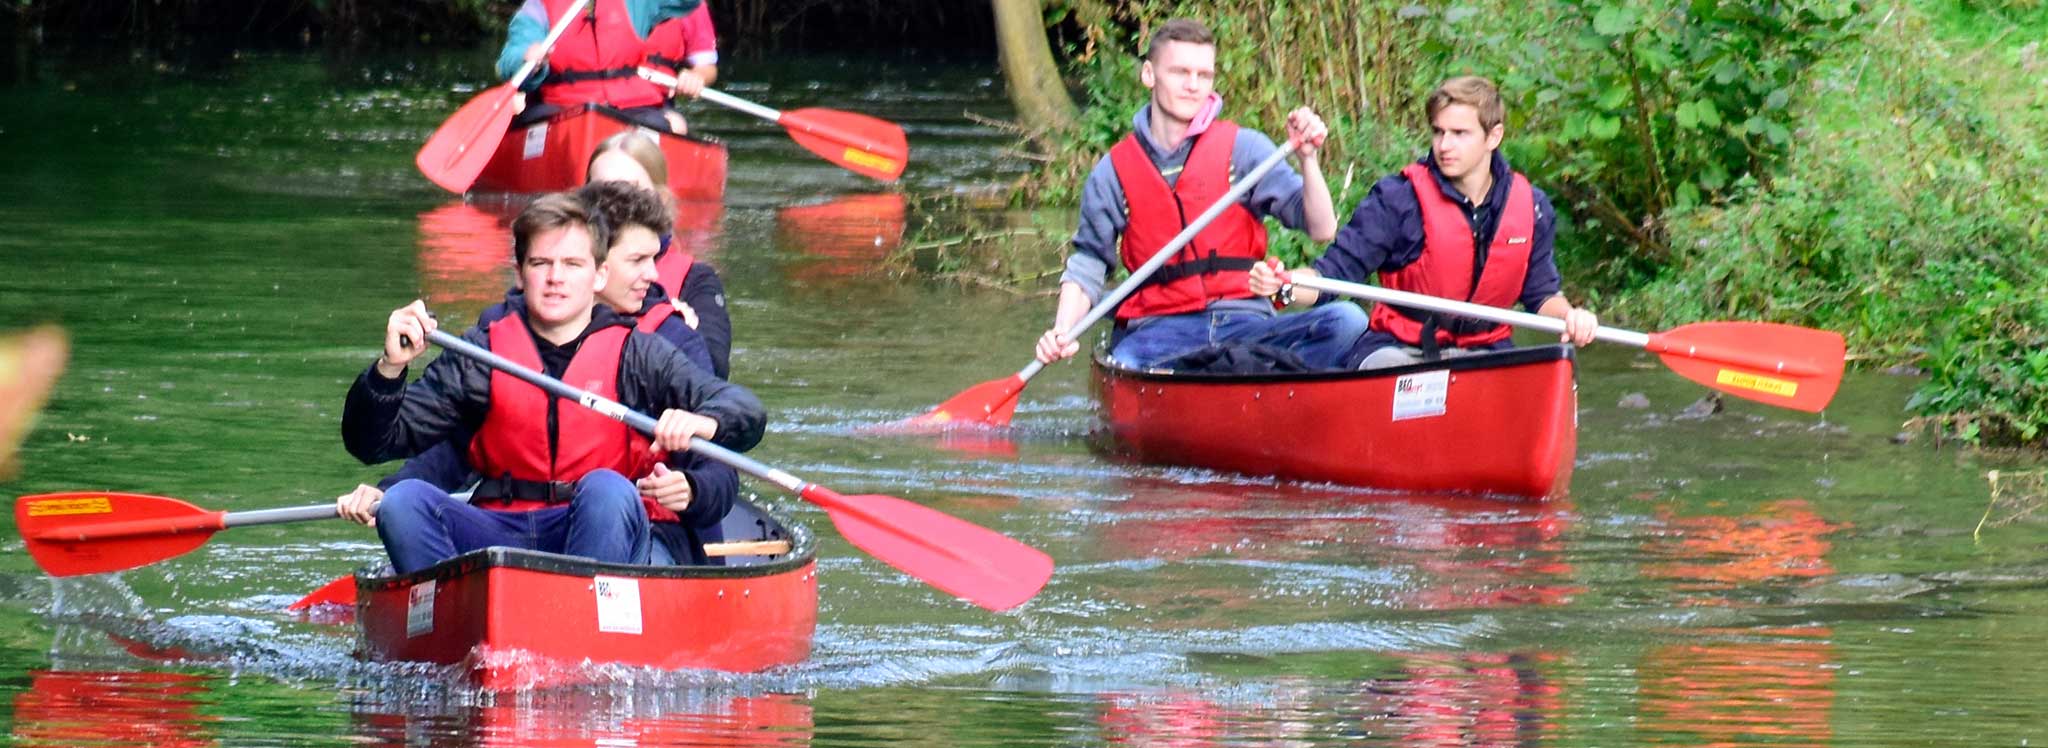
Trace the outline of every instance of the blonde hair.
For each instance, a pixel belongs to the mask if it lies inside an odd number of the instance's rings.
[[[1496,86],[1486,78],[1474,76],[1462,76],[1446,80],[1428,98],[1426,104],[1426,116],[1429,124],[1433,124],[1437,115],[1451,105],[1461,104],[1475,107],[1481,129],[1489,132],[1504,122],[1504,106]]]
[[[593,151],[586,165],[586,181],[591,166],[603,154],[615,150],[627,154],[644,169],[657,189],[665,192],[668,185],[666,162],[665,156],[656,140],[636,130],[629,129],[615,134],[602,141]]]

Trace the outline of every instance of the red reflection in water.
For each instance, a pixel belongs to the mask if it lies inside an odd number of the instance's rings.
[[[1581,588],[1569,583],[1572,568],[1565,560],[1561,536],[1568,524],[1569,505],[1560,501],[1533,505],[1441,496],[1345,493],[1291,485],[1255,489],[1236,484],[1197,485],[1140,479],[1127,481],[1131,498],[1110,508],[1133,516],[1118,519],[1105,530],[1105,552],[1173,561],[1220,553],[1264,560],[1308,560],[1331,557],[1333,545],[1358,549],[1356,556],[1412,566],[1414,584],[1399,593],[1399,607],[1422,610],[1564,604]]]
[[[1702,633],[1777,640],[1759,642],[1691,643],[1662,647],[1651,652],[1640,665],[1640,728],[1659,742],[1703,746],[1819,746],[1832,744],[1831,710],[1833,701],[1834,661],[1829,629],[1822,627]]]
[[[1821,518],[1804,500],[1790,499],[1770,503],[1747,515],[1736,517],[1714,516],[1675,517],[1668,510],[1661,515],[1672,535],[1654,540],[1649,549],[1661,557],[1674,558],[1670,562],[1651,565],[1645,571],[1646,576],[1692,581],[1682,588],[1701,590],[1725,589],[1740,584],[1778,578],[1802,578],[1823,576],[1834,572],[1824,557],[1832,546],[1826,536],[1847,526]]]
[[[822,203],[784,207],[777,211],[777,244],[793,248],[805,258],[790,273],[794,280],[819,282],[871,274],[883,259],[901,244],[905,228],[907,211],[905,197],[897,192],[838,196]]]
[[[813,731],[813,711],[806,697],[788,694],[716,697],[706,704],[663,710],[614,703],[605,699],[564,699],[555,693],[535,704],[480,707],[464,710],[454,719],[429,715],[357,714],[358,720],[371,728],[358,733],[392,740],[392,745],[457,745],[484,748],[625,748],[639,746],[724,746],[736,748],[762,748],[809,745]],[[659,702],[664,695],[656,694],[650,699]]]
[[[1557,730],[1553,720],[1561,709],[1560,689],[1542,677],[1541,666],[1556,659],[1550,654],[1457,653],[1405,654],[1405,676],[1369,684],[1379,693],[1385,694],[1391,702],[1385,705],[1390,731],[1398,734],[1400,746],[1488,748],[1537,745]]]
[[[217,718],[199,712],[208,689],[199,676],[176,673],[75,671],[33,671],[29,688],[15,697],[12,732],[16,746],[154,746],[164,748],[184,748],[215,745],[211,723]]]
[[[1642,730],[1673,741],[1702,746],[1817,746],[1831,744],[1834,665],[1830,629],[1818,625],[1768,629],[1681,631],[1700,640],[1661,647],[1649,653],[1641,665]],[[1653,541],[1649,549],[1673,560],[1646,567],[1645,576],[1682,580],[1681,588],[1696,591],[1724,590],[1748,583],[1824,576],[1834,571],[1826,556],[1832,546],[1827,536],[1847,525],[1824,519],[1804,500],[1790,499],[1767,504],[1743,516],[1664,516],[1674,535]],[[1730,605],[1726,598],[1710,597],[1691,600],[1693,604]]]
[[[502,298],[512,279],[512,238],[508,217],[461,202],[452,202],[419,215],[419,247],[418,264],[423,292],[431,308],[460,310],[473,319],[479,311]]]

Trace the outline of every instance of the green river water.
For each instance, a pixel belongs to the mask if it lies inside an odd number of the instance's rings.
[[[1023,366],[1052,302],[891,276],[877,262],[897,241],[900,200],[809,156],[768,124],[702,108],[692,122],[732,146],[728,201],[701,216],[693,241],[726,278],[736,330],[733,378],[760,393],[772,416],[757,458],[845,492],[898,495],[999,530],[1051,553],[1060,569],[1042,595],[1020,610],[995,615],[936,593],[847,546],[819,511],[755,482],[747,489],[821,535],[819,633],[808,663],[760,674],[613,672],[588,689],[493,698],[452,687],[433,672],[355,662],[352,629],[291,618],[283,605],[381,552],[371,532],[337,521],[230,530],[182,557],[122,574],[52,581],[34,566],[12,526],[0,533],[0,733],[19,745],[269,746],[998,745],[1807,746],[2036,745],[2048,740],[2042,656],[2048,644],[2048,530],[2024,521],[1973,532],[1987,505],[1985,471],[2036,469],[2028,458],[1894,444],[1911,379],[1855,372],[1823,417],[1735,402],[1708,418],[1682,415],[1705,392],[1634,351],[1597,347],[1582,355],[1580,450],[1570,499],[1537,506],[1406,496],[1118,463],[1090,451],[1093,411],[1081,365],[1056,366],[1033,382],[1006,440],[968,445],[863,432]],[[236,510],[318,503],[378,475],[342,452],[337,422],[346,385],[374,355],[387,311],[424,293],[447,319],[467,320],[504,285],[487,222],[418,176],[410,157],[483,67],[481,55],[436,66],[256,55],[206,73],[80,72],[0,92],[0,329],[60,321],[73,337],[73,360],[0,496],[78,489],[140,491]],[[902,189],[918,195],[1003,186],[1018,173],[1005,136],[963,115],[1008,113],[993,66],[793,60],[731,69],[727,89],[771,105],[852,108],[906,124],[915,153]]]

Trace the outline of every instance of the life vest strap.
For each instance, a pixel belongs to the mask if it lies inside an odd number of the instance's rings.
[[[622,78],[630,78],[637,75],[636,69],[631,67],[622,67],[600,70],[578,70],[550,71],[546,82],[557,84],[570,84],[588,81],[608,80]]]
[[[473,491],[474,501],[480,505],[489,502],[541,502],[549,504],[568,503],[576,493],[576,484],[572,482],[556,481],[535,481],[507,477],[484,478]]]
[[[1247,272],[1258,264],[1257,260],[1245,257],[1221,257],[1213,249],[1209,256],[1195,260],[1167,264],[1156,271],[1139,285],[1140,289],[1151,286],[1166,284],[1189,277],[1227,271]]]

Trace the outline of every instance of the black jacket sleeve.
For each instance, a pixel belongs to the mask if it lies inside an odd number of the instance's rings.
[[[719,425],[712,442],[735,451],[745,451],[758,444],[765,431],[765,408],[757,397],[745,388],[722,380],[692,364],[673,345],[650,334],[635,331],[627,341],[620,385],[622,403],[657,420],[663,411],[673,408],[684,409],[716,420]]]
[[[387,491],[401,481],[412,479],[422,480],[451,493],[459,490],[475,482],[479,477],[466,461],[464,449],[470,443],[466,435],[453,440],[445,441],[406,461],[400,470],[380,480],[376,486]]]
[[[372,364],[358,377],[347,396],[342,419],[343,441],[350,454],[367,464],[414,456],[442,443],[477,432],[488,409],[490,372],[486,365],[458,355],[443,354],[427,365],[420,378],[407,386],[402,378],[385,379]],[[483,347],[488,342],[484,330],[473,327],[462,335],[465,340]]]
[[[729,379],[732,326],[726,303],[725,289],[716,270],[704,262],[694,262],[685,277],[681,302],[690,306],[698,318],[697,332],[703,337],[711,358],[713,371],[722,379]]]

